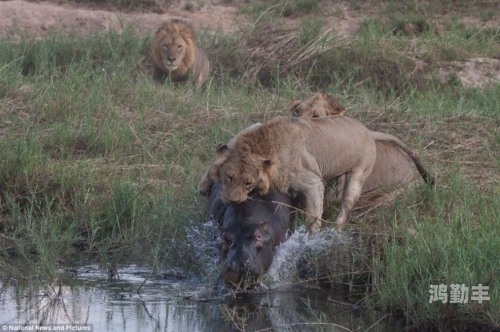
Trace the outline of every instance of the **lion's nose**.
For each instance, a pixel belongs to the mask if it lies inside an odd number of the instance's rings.
[[[176,61],[176,57],[167,57],[167,60],[171,62],[172,62]]]

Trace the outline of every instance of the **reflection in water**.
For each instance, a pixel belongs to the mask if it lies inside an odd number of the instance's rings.
[[[194,281],[180,281],[175,279],[155,278],[149,279],[140,290],[140,295],[136,292],[148,274],[134,266],[120,270],[120,281],[108,282],[105,274],[101,274],[94,266],[79,270],[78,278],[65,280],[63,284],[47,287],[41,290],[34,289],[32,285],[15,281],[1,284],[0,303],[0,324],[93,324],[93,331],[170,331],[174,332],[217,331],[255,331],[272,328],[276,331],[342,331],[342,328],[332,328],[334,323],[352,330],[356,329],[365,330],[382,316],[366,318],[331,299],[335,296],[323,290],[303,290],[257,293],[231,294],[212,299],[203,299],[207,285]]]

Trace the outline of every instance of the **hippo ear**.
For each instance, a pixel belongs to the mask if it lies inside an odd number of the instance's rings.
[[[260,226],[260,230],[261,228],[262,232],[267,233],[268,230],[270,226],[270,219],[265,220]]]

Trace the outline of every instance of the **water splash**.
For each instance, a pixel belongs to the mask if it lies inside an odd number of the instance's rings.
[[[188,249],[189,253],[193,256],[193,260],[199,263],[206,274],[212,274],[218,272],[220,261],[219,251],[220,241],[218,230],[214,221],[210,220],[204,223],[200,223],[195,221],[189,221],[186,226],[187,231],[185,245]]]
[[[349,238],[347,233],[332,228],[323,231],[319,234],[312,236],[308,233],[304,226],[300,226],[285,242],[278,246],[272,263],[264,279],[270,288],[289,285],[298,279],[297,274],[297,262],[302,258],[305,253],[313,251],[318,252],[325,250],[333,250],[337,247],[348,242]]]

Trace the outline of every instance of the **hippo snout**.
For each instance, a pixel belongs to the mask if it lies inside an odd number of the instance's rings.
[[[226,269],[227,267],[227,271],[235,272],[239,272],[239,268],[235,261],[229,261],[227,264]]]
[[[226,267],[227,271],[237,272],[246,273],[252,270],[253,268],[253,266],[250,260],[248,259],[247,259],[241,264],[239,264],[234,261],[230,261],[228,262]]]

